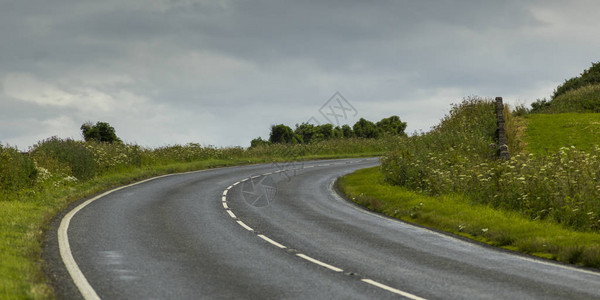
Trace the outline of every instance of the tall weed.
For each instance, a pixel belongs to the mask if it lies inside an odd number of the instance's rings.
[[[0,197],[5,198],[7,193],[11,192],[15,192],[25,188],[31,188],[35,183],[38,172],[34,162],[29,155],[21,153],[15,148],[0,145]]]
[[[465,195],[474,203],[486,204],[498,208],[517,211],[533,219],[551,219],[570,227],[580,230],[600,230],[600,160],[600,147],[596,147],[586,153],[573,147],[563,147],[557,152],[550,155],[538,155],[513,152],[511,160],[501,161],[494,157],[495,147],[491,147],[495,125],[492,121],[493,109],[489,100],[481,99],[469,99],[451,109],[450,113],[434,131],[408,139],[397,149],[383,156],[381,169],[387,181],[402,186],[431,195],[437,195],[457,193]]]

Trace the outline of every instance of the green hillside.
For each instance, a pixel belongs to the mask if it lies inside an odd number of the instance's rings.
[[[531,114],[526,116],[527,124],[524,137],[526,145],[526,150],[531,153],[544,154],[555,153],[562,147],[568,147],[573,146],[580,150],[589,151],[596,145],[600,145],[600,114],[594,113],[561,113],[559,114]]]
[[[568,91],[556,97],[548,104],[551,104],[540,112],[545,113],[558,113],[575,112],[596,113],[600,112],[600,84],[593,84],[581,87],[577,89]]]

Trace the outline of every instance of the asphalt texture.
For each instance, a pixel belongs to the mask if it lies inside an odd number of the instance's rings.
[[[377,159],[348,159],[282,164],[268,164],[215,169],[160,178],[114,192],[89,204],[72,218],[68,232],[72,254],[80,270],[99,297],[105,299],[399,299],[407,297],[417,299],[600,299],[600,273],[514,254],[380,216],[357,207],[336,194],[334,180],[357,169],[379,165]],[[62,299],[82,299],[81,295],[67,272],[59,253],[55,229],[51,229],[45,251],[48,271],[56,283],[57,296]],[[58,229],[60,215],[52,225]]]

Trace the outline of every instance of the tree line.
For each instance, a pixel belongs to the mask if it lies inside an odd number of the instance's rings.
[[[296,124],[294,129],[284,124],[272,125],[268,141],[264,140],[260,137],[256,138],[251,141],[251,147],[255,147],[261,145],[282,143],[291,144],[307,144],[332,139],[357,138],[369,138],[373,139],[380,138],[387,135],[398,135],[405,136],[406,122],[402,122],[400,118],[394,115],[387,118],[383,118],[379,122],[374,123],[363,118],[359,119],[352,127],[346,124],[335,127],[331,124],[316,125],[307,123]]]

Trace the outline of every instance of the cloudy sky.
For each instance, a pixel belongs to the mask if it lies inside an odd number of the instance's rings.
[[[471,95],[487,97],[503,96],[506,102],[528,104],[539,98],[549,97],[556,86],[566,79],[577,75],[600,59],[600,1],[588,1],[335,1],[125,0],[0,0],[0,143],[26,149],[40,140],[53,136],[81,139],[79,126],[86,121],[107,121],[124,141],[151,147],[192,142],[215,146],[248,145],[251,139],[260,136],[268,139],[270,125],[282,123],[290,125],[307,121],[324,122],[323,108],[337,91],[344,97],[331,99],[355,109],[337,121],[352,124],[362,117],[374,121],[396,114],[409,125],[407,131],[427,131],[447,112],[451,104]]]

